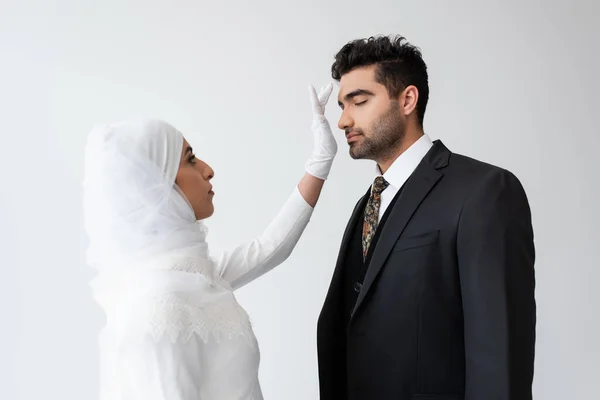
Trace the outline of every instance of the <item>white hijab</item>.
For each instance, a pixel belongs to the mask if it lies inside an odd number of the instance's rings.
[[[208,253],[207,230],[203,223],[196,220],[192,207],[175,183],[182,153],[183,135],[165,121],[145,119],[125,121],[96,127],[89,135],[85,151],[84,209],[85,225],[90,241],[88,252],[88,264],[99,271],[92,283],[95,298],[106,312],[110,326],[123,330],[125,335],[137,328],[151,332],[157,339],[167,332],[173,340],[182,335],[188,338],[194,333],[199,333],[206,341],[210,333],[219,334],[219,326],[229,326],[220,321],[225,318],[233,318],[229,325],[241,324],[239,330],[247,329],[248,322],[237,317],[243,313],[232,303],[232,311],[219,313],[219,317],[207,316],[202,305],[222,297],[215,290],[214,263]],[[183,297],[172,294],[185,292],[190,295]]]
[[[207,231],[204,225],[195,219],[193,209],[175,182],[180,162],[184,139],[180,132],[164,121],[149,119],[139,119],[98,126],[89,134],[85,152],[84,205],[85,226],[90,239],[87,263],[102,272],[117,272],[126,265],[175,250],[195,247],[206,248],[205,238]]]

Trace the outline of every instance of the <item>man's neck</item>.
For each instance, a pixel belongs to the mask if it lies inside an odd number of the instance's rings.
[[[399,157],[418,140],[424,135],[424,131],[421,129],[411,132],[407,132],[406,135],[396,150],[394,151],[388,156],[381,160],[377,160],[377,163],[382,174],[384,174],[396,160]]]

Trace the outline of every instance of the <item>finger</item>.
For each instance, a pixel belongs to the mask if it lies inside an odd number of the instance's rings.
[[[321,90],[319,94],[319,102],[322,106],[326,105],[333,90],[333,85],[334,84],[330,83],[328,85],[324,86]]]
[[[321,114],[322,112],[322,108],[318,97],[316,93],[316,91],[313,85],[309,85],[309,91],[312,108],[314,113]]]

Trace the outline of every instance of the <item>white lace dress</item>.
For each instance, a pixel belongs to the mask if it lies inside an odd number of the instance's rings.
[[[128,266],[128,272],[119,276],[118,282],[96,296],[106,312],[107,323],[100,337],[101,377],[100,400],[263,400],[258,378],[259,349],[247,314],[236,300],[233,291],[277,266],[289,256],[310,219],[313,210],[296,189],[263,234],[251,242],[224,254],[217,260],[207,260],[192,249],[173,252],[133,266]]]

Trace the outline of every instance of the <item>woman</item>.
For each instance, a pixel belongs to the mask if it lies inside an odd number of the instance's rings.
[[[305,167],[307,172],[273,221],[258,238],[215,259],[210,256],[205,239],[208,232],[201,221],[213,214],[212,169],[196,157],[182,134],[165,122],[154,120],[127,121],[95,128],[89,136],[86,151],[84,194],[85,223],[90,240],[88,263],[100,272],[93,283],[95,297],[106,313],[107,321],[100,338],[101,364],[101,400],[214,400],[263,399],[258,379],[259,350],[248,316],[236,300],[233,291],[275,267],[288,257],[308,223],[337,150],[337,145],[323,112],[332,89],[331,83],[318,96],[311,86],[315,148]]]

